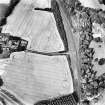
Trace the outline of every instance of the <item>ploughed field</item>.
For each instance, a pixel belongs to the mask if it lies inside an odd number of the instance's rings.
[[[3,76],[4,84],[3,88],[5,88],[11,91],[17,95],[18,97],[24,101],[32,103],[37,102],[37,101],[53,97],[56,97],[60,95],[71,93],[73,92],[72,80],[70,71],[67,60],[65,56],[53,57],[48,57],[43,55],[33,54],[27,53],[26,55],[24,52],[20,54],[16,53],[18,54],[13,55],[13,57],[12,59],[5,67],[6,72],[5,72]]]
[[[14,99],[10,97],[5,92],[6,91],[15,96],[21,102],[28,104],[33,104],[41,100],[43,100],[69,94],[73,93],[74,89],[74,84],[73,75],[75,75],[71,72],[71,68],[70,54],[65,52],[68,50],[66,43],[66,37],[63,37],[60,33],[60,31],[64,31],[62,27],[64,27],[58,25],[57,27],[56,13],[54,14],[51,12],[38,10],[34,10],[39,6],[39,8],[50,8],[51,6],[50,1],[48,1],[46,7],[43,3],[41,4],[37,1],[21,0],[15,8],[11,15],[7,16],[7,22],[5,25],[1,26],[2,28],[2,33],[0,34],[1,38],[0,37],[1,44],[0,49],[1,53],[0,56],[1,60],[0,63],[2,66],[1,65],[0,69],[4,71],[3,75],[1,76],[4,82],[4,83],[1,89],[1,94],[3,94],[11,100],[10,102],[14,102]],[[72,52],[73,53],[71,56],[74,57],[76,53]],[[54,7],[56,3],[54,3],[52,8],[55,8]],[[17,46],[23,47],[22,49],[18,49],[20,48]],[[58,29],[60,26],[62,30]],[[19,103],[20,102],[16,101],[15,102]],[[28,41],[28,46],[27,44]]]
[[[80,100],[80,104],[83,105],[87,103],[92,105],[99,104],[103,105],[105,97],[104,93],[105,87],[105,34],[104,36],[105,30],[105,15],[104,11],[96,9],[89,8],[87,7],[83,7],[79,1],[71,2],[63,0],[59,1],[54,1],[46,0],[46,5],[44,4],[45,2],[41,2],[37,0],[36,1],[30,0],[21,0],[16,6],[12,12],[11,10],[11,15],[7,14],[6,24],[2,26],[2,32],[0,35],[0,44],[1,42],[0,51],[1,51],[0,58],[6,58],[1,60],[1,70],[5,71],[2,76],[4,83],[1,89],[1,93],[4,94],[3,89],[14,95],[19,100],[24,103],[33,104],[39,101],[49,99],[56,97],[73,93],[73,91],[76,91]],[[14,101],[18,103],[20,101]]]

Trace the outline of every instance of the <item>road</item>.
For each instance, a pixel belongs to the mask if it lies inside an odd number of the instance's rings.
[[[74,35],[72,32],[70,22],[70,20],[68,20],[65,13],[64,12],[62,5],[60,5],[60,9],[63,20],[64,21],[65,29],[67,33],[66,35],[67,35],[69,49],[68,54],[70,55],[71,61],[71,67],[73,68],[72,73],[74,74],[72,74],[74,78],[73,77],[74,81],[74,88],[77,92],[78,91],[79,96],[80,94],[80,65],[79,60],[78,49],[79,45],[78,47],[79,41],[79,36],[78,39],[76,35],[74,38],[73,34]],[[77,85],[78,83],[78,87]]]

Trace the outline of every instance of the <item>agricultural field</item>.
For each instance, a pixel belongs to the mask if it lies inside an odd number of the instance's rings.
[[[65,95],[72,94],[74,91],[74,76],[71,64],[72,62],[70,56],[75,57],[75,53],[71,49],[69,52],[68,45],[66,35],[61,17],[59,17],[59,22],[57,19],[59,15],[57,15],[57,11],[60,15],[60,9],[58,12],[59,7],[55,8],[55,7],[57,4],[56,2],[52,3],[52,5],[48,2],[52,2],[50,1],[43,2],[41,3],[37,0],[38,1],[27,0],[23,0],[19,2],[15,8],[14,8],[13,4],[14,11],[8,11],[8,13],[6,13],[7,18],[6,22],[2,26],[1,24],[2,32],[0,33],[1,39],[0,37],[1,45],[1,51],[0,56],[1,60],[0,64],[4,66],[0,66],[2,73],[1,77],[3,80],[3,85],[1,88],[1,95],[5,96],[7,101],[9,98],[9,102],[17,104],[24,104],[28,105],[30,104],[32,105],[42,100],[51,99]],[[52,7],[54,9],[54,13],[50,11],[44,11],[43,9],[45,8],[50,8]],[[72,46],[70,45],[69,49]],[[73,65],[75,68],[76,69],[75,65]],[[42,8],[42,9],[41,11],[40,8]],[[46,5],[43,4],[45,3]]]
[[[95,0],[91,1],[91,0],[86,1],[82,0],[14,0],[16,1],[11,0],[10,3],[4,4],[0,4],[0,86],[0,102],[9,105],[66,105],[104,105],[105,95],[105,13],[104,9],[105,7],[102,1]]]

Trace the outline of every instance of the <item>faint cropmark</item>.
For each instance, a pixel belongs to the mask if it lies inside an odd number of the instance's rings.
[[[5,72],[5,68],[7,65],[7,63],[6,65],[4,60],[0,60],[0,75],[3,75]]]

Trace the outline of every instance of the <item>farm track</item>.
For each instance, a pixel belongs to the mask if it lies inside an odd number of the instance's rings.
[[[75,75],[74,71],[71,71],[74,78],[73,77],[74,81],[74,85],[75,83],[74,87],[78,94],[78,95],[80,99],[81,94],[80,96],[81,92],[80,94],[80,66],[79,62],[78,49],[79,47],[78,46],[79,42],[78,44],[79,37],[77,36],[74,37],[73,35],[74,35],[72,31],[72,27],[71,23],[72,23],[70,15],[72,14],[68,13],[72,10],[69,10],[69,6],[65,11],[65,8],[64,3],[59,1],[61,13],[63,18],[65,18],[63,20],[65,25],[66,22],[67,24],[65,27],[66,33],[67,33],[67,37],[69,49],[70,50],[68,51],[73,50],[70,52],[69,53],[71,59],[72,65],[71,63],[71,67],[75,61],[75,67],[78,67],[75,69],[77,74],[78,75]],[[65,14],[70,14],[68,16]],[[77,76],[76,80],[75,78]],[[68,29],[67,31],[66,29]]]

